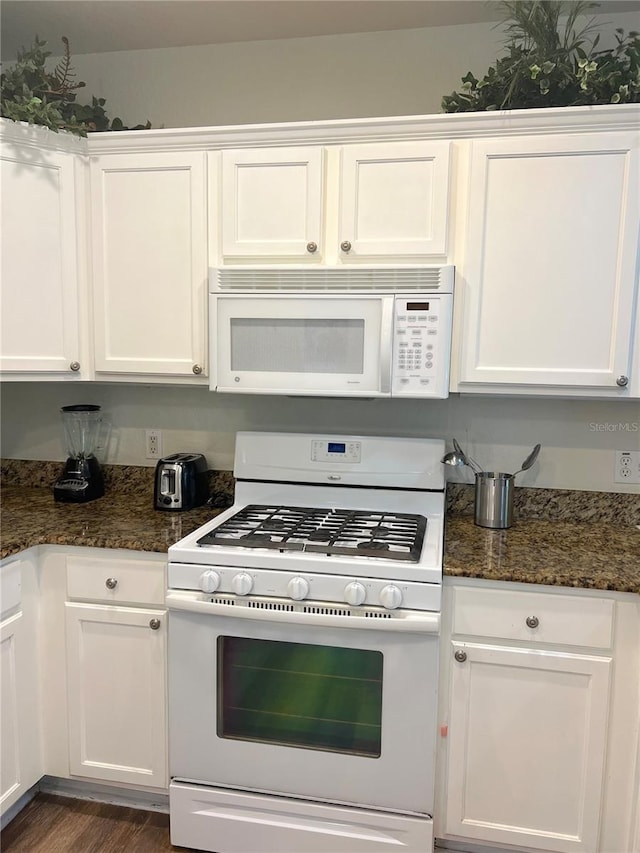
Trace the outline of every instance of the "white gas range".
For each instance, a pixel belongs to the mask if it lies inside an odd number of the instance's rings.
[[[168,573],[171,815],[172,843],[220,853],[365,852],[431,849],[444,513],[443,440],[273,433],[238,433],[234,471],[237,481],[234,506],[170,548]]]

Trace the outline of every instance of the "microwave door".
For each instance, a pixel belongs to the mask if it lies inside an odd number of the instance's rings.
[[[383,323],[391,330],[392,298],[377,295],[355,296],[312,294],[258,294],[211,295],[212,326],[216,336],[215,359],[211,370],[212,386],[217,391],[314,396],[390,396],[390,346],[385,354],[381,349]]]

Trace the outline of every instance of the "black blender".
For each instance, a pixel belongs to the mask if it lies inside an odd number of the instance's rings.
[[[104,482],[102,472],[95,454],[98,444],[102,420],[100,405],[68,405],[61,408],[61,412],[66,444],[69,455],[61,475],[54,486],[54,501],[81,503],[91,501],[104,495]]]

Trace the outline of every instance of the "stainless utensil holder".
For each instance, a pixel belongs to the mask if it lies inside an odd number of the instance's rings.
[[[476,474],[475,489],[474,521],[476,525],[496,529],[508,528],[512,525],[513,508],[514,475],[500,472],[481,472]]]

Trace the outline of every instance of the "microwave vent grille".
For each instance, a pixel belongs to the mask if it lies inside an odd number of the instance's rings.
[[[439,266],[427,266],[384,268],[347,267],[341,268],[302,268],[298,267],[250,268],[220,268],[214,271],[212,283],[217,291],[271,291],[296,292],[305,291],[328,292],[355,292],[359,291],[390,292],[437,290],[448,293],[453,292],[453,265]]]

